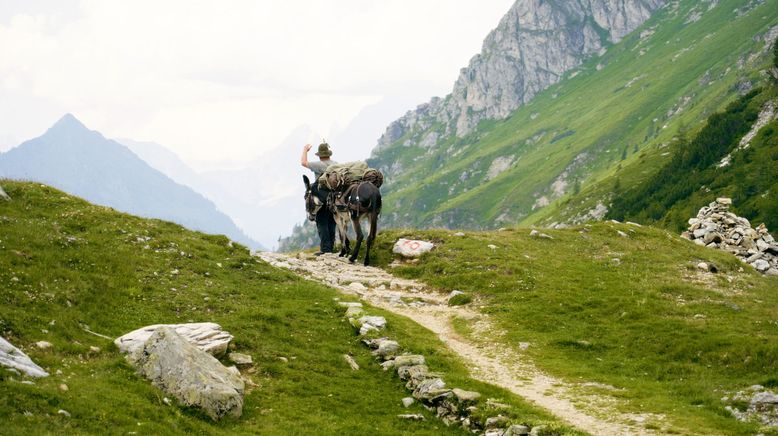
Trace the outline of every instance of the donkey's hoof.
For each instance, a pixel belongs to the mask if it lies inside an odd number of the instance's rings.
[[[352,264],[356,263],[355,262],[355,258],[349,258],[349,262]]]

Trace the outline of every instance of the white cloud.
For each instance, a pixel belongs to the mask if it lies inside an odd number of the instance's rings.
[[[488,2],[432,0],[300,0],[162,1],[84,0],[76,4],[40,0],[0,5],[0,138],[30,138],[40,134],[67,110],[110,137],[129,137],[165,143],[188,161],[243,160],[281,142],[292,129],[306,123],[317,131],[328,132],[334,124],[345,126],[361,108],[392,94],[412,94],[421,103],[433,95],[447,94],[459,70],[480,48],[481,41],[510,6],[513,0],[492,0]]]

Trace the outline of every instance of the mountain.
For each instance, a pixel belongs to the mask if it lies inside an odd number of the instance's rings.
[[[483,49],[462,72],[450,95],[423,104],[389,126],[368,161],[386,174],[383,225],[401,227],[495,228],[517,223],[554,225],[603,217],[613,196],[613,175],[631,168],[630,174],[652,174],[672,157],[668,146],[676,136],[695,132],[708,117],[765,79],[762,74],[778,24],[778,3],[752,0],[646,2],[642,1],[614,1],[570,2],[518,0],[484,43]],[[620,188],[630,179],[625,173]]]
[[[107,139],[98,132],[89,130],[71,114],[67,114],[41,136],[26,142],[0,155],[0,177],[46,183],[98,204],[146,217],[151,217],[172,221],[193,229],[216,234],[223,234],[236,241],[256,249],[262,247],[247,236],[224,214],[209,201],[189,188],[175,182],[157,170],[153,169],[124,146],[115,141]]]

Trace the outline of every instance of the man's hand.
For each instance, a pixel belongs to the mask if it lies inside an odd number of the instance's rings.
[[[301,158],[301,165],[306,168],[308,168],[308,160],[307,155],[310,150],[313,146],[310,144],[306,144],[303,148]]]
[[[312,145],[310,144],[306,144],[303,149],[306,153],[310,151],[312,147]]]

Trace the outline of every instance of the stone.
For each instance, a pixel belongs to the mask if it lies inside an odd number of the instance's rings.
[[[752,266],[756,269],[761,272],[763,272],[767,271],[770,267],[770,263],[765,260],[761,259],[759,259],[752,263]]]
[[[461,237],[465,236],[465,233],[463,232],[457,232],[453,234],[455,235],[453,236]]]
[[[16,370],[30,377],[47,377],[49,374],[39,366],[32,361],[26,354],[1,337],[0,338],[0,366]]]
[[[346,318],[355,318],[360,316],[364,314],[364,311],[362,307],[358,306],[352,306],[347,309],[345,314]]]
[[[402,403],[405,408],[407,408],[411,406],[415,401],[412,397],[406,397],[402,399]]]
[[[730,198],[721,197],[716,199],[716,203],[717,203],[724,206],[728,206],[732,205],[732,199]]]
[[[252,366],[253,362],[252,356],[245,354],[232,352],[227,355],[229,361],[239,366]]]
[[[372,326],[374,329],[379,330],[385,328],[386,324],[386,321],[384,317],[376,316],[363,316],[356,321],[360,327],[364,327],[366,325]]]
[[[771,268],[766,271],[765,272],[766,275],[771,276],[778,276],[778,268],[774,268],[776,267],[772,268]]]
[[[98,354],[102,351],[101,350],[99,347],[95,346],[90,346],[90,350],[89,348],[90,353],[94,354]]]
[[[226,416],[241,417],[243,404],[244,383],[240,377],[224,366],[214,357],[190,342],[170,327],[160,325],[143,344],[128,355],[128,361],[137,369],[139,374],[150,380],[153,384],[185,405],[201,408],[211,419],[218,420]]]
[[[136,350],[142,347],[145,342],[151,337],[156,330],[162,327],[166,327],[172,329],[179,335],[200,349],[214,356],[220,356],[224,355],[233,337],[230,333],[222,330],[221,326],[215,323],[207,322],[203,323],[171,324],[160,324],[143,327],[126,334],[113,341],[122,353],[132,353]]]
[[[705,235],[708,231],[707,229],[697,229],[693,231],[692,234],[695,239],[704,237]]]
[[[512,425],[506,429],[502,436],[527,436],[530,432],[530,428],[524,425]]]
[[[50,342],[44,341],[39,341],[35,343],[35,344],[37,348],[44,350],[48,349],[52,347],[52,345]]]
[[[59,409],[57,413],[58,414],[68,418],[72,417],[71,416],[71,414],[67,411],[63,409]]]
[[[454,388],[452,391],[456,399],[461,403],[472,403],[476,402],[480,399],[481,395],[480,393],[472,391],[468,391],[457,388]]]
[[[496,245],[492,244],[488,244],[487,247],[488,248],[490,248],[492,250],[496,250],[498,247]]]
[[[0,187],[0,199],[7,201],[10,201],[11,199],[1,186]]]
[[[617,230],[617,234],[622,237],[626,238],[630,237],[624,232],[619,230],[618,232]]]
[[[545,425],[539,425],[534,427],[533,427],[529,434],[531,436],[544,436],[551,435],[554,434],[548,431],[548,427]]]
[[[397,369],[398,376],[401,380],[405,380],[414,379],[419,381],[425,377],[429,372],[429,370],[427,366],[423,364],[413,365],[409,366],[405,365],[401,366],[397,366],[395,361],[395,366]]]
[[[445,383],[442,379],[438,378],[430,378],[422,381],[417,385],[412,394],[414,398],[421,400],[433,398],[441,393],[441,390],[445,390]]]
[[[395,356],[398,352],[400,347],[398,342],[391,340],[385,340],[380,342],[377,349],[372,353],[375,355],[383,359],[383,360],[387,360],[391,357]]]
[[[339,306],[347,308],[356,307],[362,308],[363,306],[361,302],[338,302],[338,304]]]
[[[360,369],[359,365],[358,364],[353,358],[353,357],[347,354],[344,354],[343,357],[352,370],[356,371]]]
[[[64,392],[70,391],[69,390],[69,388],[66,383],[65,385],[64,383],[59,385],[59,389]]]
[[[400,238],[395,244],[393,248],[393,253],[399,254],[405,257],[410,257],[414,258],[430,251],[434,248],[434,244],[427,241],[415,240],[411,240]]]
[[[722,242],[722,238],[720,234],[716,232],[710,232],[704,235],[703,241],[707,246],[707,244],[716,243],[720,243]]]
[[[357,292],[361,292],[367,290],[367,287],[363,284],[359,282],[352,282],[346,287],[350,290]]]
[[[410,420],[421,421],[425,420],[424,416],[420,414],[401,414],[396,416],[398,417],[398,418],[406,420]]]
[[[420,355],[401,355],[394,358],[394,363],[395,367],[409,366],[418,365],[422,365],[426,364],[424,356]]]
[[[485,426],[487,429],[494,428],[504,428],[508,425],[509,421],[507,417],[500,415],[494,417],[490,417],[486,419]]]

